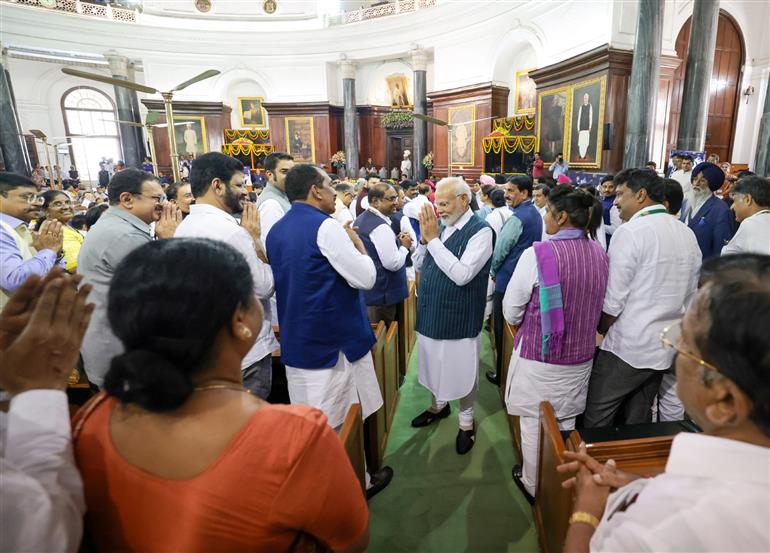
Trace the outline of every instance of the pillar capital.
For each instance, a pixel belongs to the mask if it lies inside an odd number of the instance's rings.
[[[128,69],[129,61],[128,57],[124,56],[113,50],[111,50],[103,54],[103,56],[109,65],[110,71],[113,76],[128,79]]]
[[[355,79],[356,75],[356,65],[353,61],[346,58],[347,57],[343,57],[338,61],[338,65],[343,79]]]
[[[427,51],[418,47],[414,49],[410,52],[413,70],[416,71],[427,71],[428,55]]]

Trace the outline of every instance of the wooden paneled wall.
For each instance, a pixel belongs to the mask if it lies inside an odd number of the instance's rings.
[[[719,155],[721,161],[732,161],[731,158],[738,107],[741,95],[742,66],[745,60],[745,48],[743,38],[736,22],[726,12],[721,11],[719,17],[714,62],[711,79],[710,96],[705,151]],[[668,151],[675,148],[678,135],[678,130],[691,25],[689,18],[680,31],[676,41],[676,50],[679,57],[683,61],[676,71],[672,81],[673,89],[673,99],[669,110],[671,123],[668,135]],[[734,160],[740,162],[747,162],[750,160]]]
[[[224,130],[230,127],[230,118],[231,108],[220,102],[203,102],[173,101],[172,106],[175,118],[186,115],[195,116],[203,116],[206,128],[206,146],[205,151],[220,151],[224,141]],[[159,170],[164,172],[167,176],[172,177],[169,142],[166,128],[156,128],[153,134],[158,166]],[[166,123],[163,101],[158,100],[144,99],[141,101],[148,110],[160,113],[157,123]],[[176,132],[183,132],[179,126]]]
[[[315,156],[315,165],[326,165],[327,170],[331,170],[331,156],[339,150],[344,150],[343,119],[343,108],[331,105],[327,102],[311,102],[309,103],[267,103],[263,104],[269,115],[271,138],[271,142],[276,151],[288,151],[288,146],[285,134],[285,118],[290,117],[313,117]]]
[[[450,108],[471,105],[475,105],[475,119],[482,119],[492,117],[506,117],[509,88],[489,83],[442,91],[435,91],[427,94],[432,104],[432,116],[447,122]],[[484,154],[482,147],[482,138],[490,133],[492,129],[492,119],[475,122],[474,151],[474,161],[472,165],[462,166],[453,165],[451,174],[463,174],[467,178],[478,179],[483,169]],[[434,166],[433,173],[439,178],[447,175],[448,154],[447,131],[447,126],[433,125],[429,123],[429,150],[433,152],[434,158]]]
[[[359,122],[360,142],[359,161],[362,166],[366,163],[368,157],[371,157],[373,162],[378,168],[386,164],[387,147],[386,130],[380,126],[380,119],[382,115],[391,111],[391,107],[365,105],[367,106],[358,106]]]

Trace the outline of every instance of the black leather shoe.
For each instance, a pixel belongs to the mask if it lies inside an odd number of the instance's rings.
[[[522,477],[522,466],[518,464],[513,466],[512,472],[512,476],[515,483],[523,495],[530,505],[534,505],[535,498],[528,492],[524,484],[521,479]]]
[[[373,497],[388,486],[393,477],[394,473],[393,469],[388,466],[383,466],[380,470],[370,475],[370,486],[366,491],[366,495],[367,501]]]
[[[499,386],[500,385],[499,381],[499,377],[497,373],[493,371],[487,371],[486,373],[486,377],[489,382],[497,386]]]
[[[459,429],[456,440],[456,450],[458,454],[462,455],[468,453],[473,447],[475,443],[475,424],[473,430],[467,430]]]
[[[425,411],[416,417],[411,421],[411,426],[417,428],[427,426],[438,420],[448,417],[450,413],[450,406],[448,402],[447,404],[442,410],[437,413],[434,413],[428,410]]]

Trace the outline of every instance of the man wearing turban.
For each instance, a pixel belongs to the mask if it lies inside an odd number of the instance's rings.
[[[715,193],[723,185],[725,178],[724,172],[715,164],[708,162],[701,162],[693,168],[691,177],[692,187],[692,204],[686,203],[682,209],[682,221],[686,223],[695,234],[704,260],[710,257],[719,255],[724,245],[728,243],[734,234],[734,230],[730,210],[726,203],[718,198]]]

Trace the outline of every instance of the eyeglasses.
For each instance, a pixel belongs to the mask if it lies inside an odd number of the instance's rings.
[[[28,204],[37,205],[41,205],[45,202],[43,197],[36,194],[22,194],[17,197]]]
[[[673,349],[678,353],[694,361],[701,366],[710,369],[719,373],[719,370],[713,365],[682,348],[680,344],[682,343],[682,323],[681,320],[665,328],[660,334],[660,339],[665,347]]]
[[[446,201],[440,201],[442,202],[437,202],[435,203],[436,207],[445,208],[451,203]],[[460,193],[455,195],[455,198],[465,195],[464,193]]]
[[[141,197],[153,200],[154,202],[159,204],[164,203],[167,201],[167,197],[165,194],[150,196],[145,195],[141,194],[133,194],[134,196]]]

